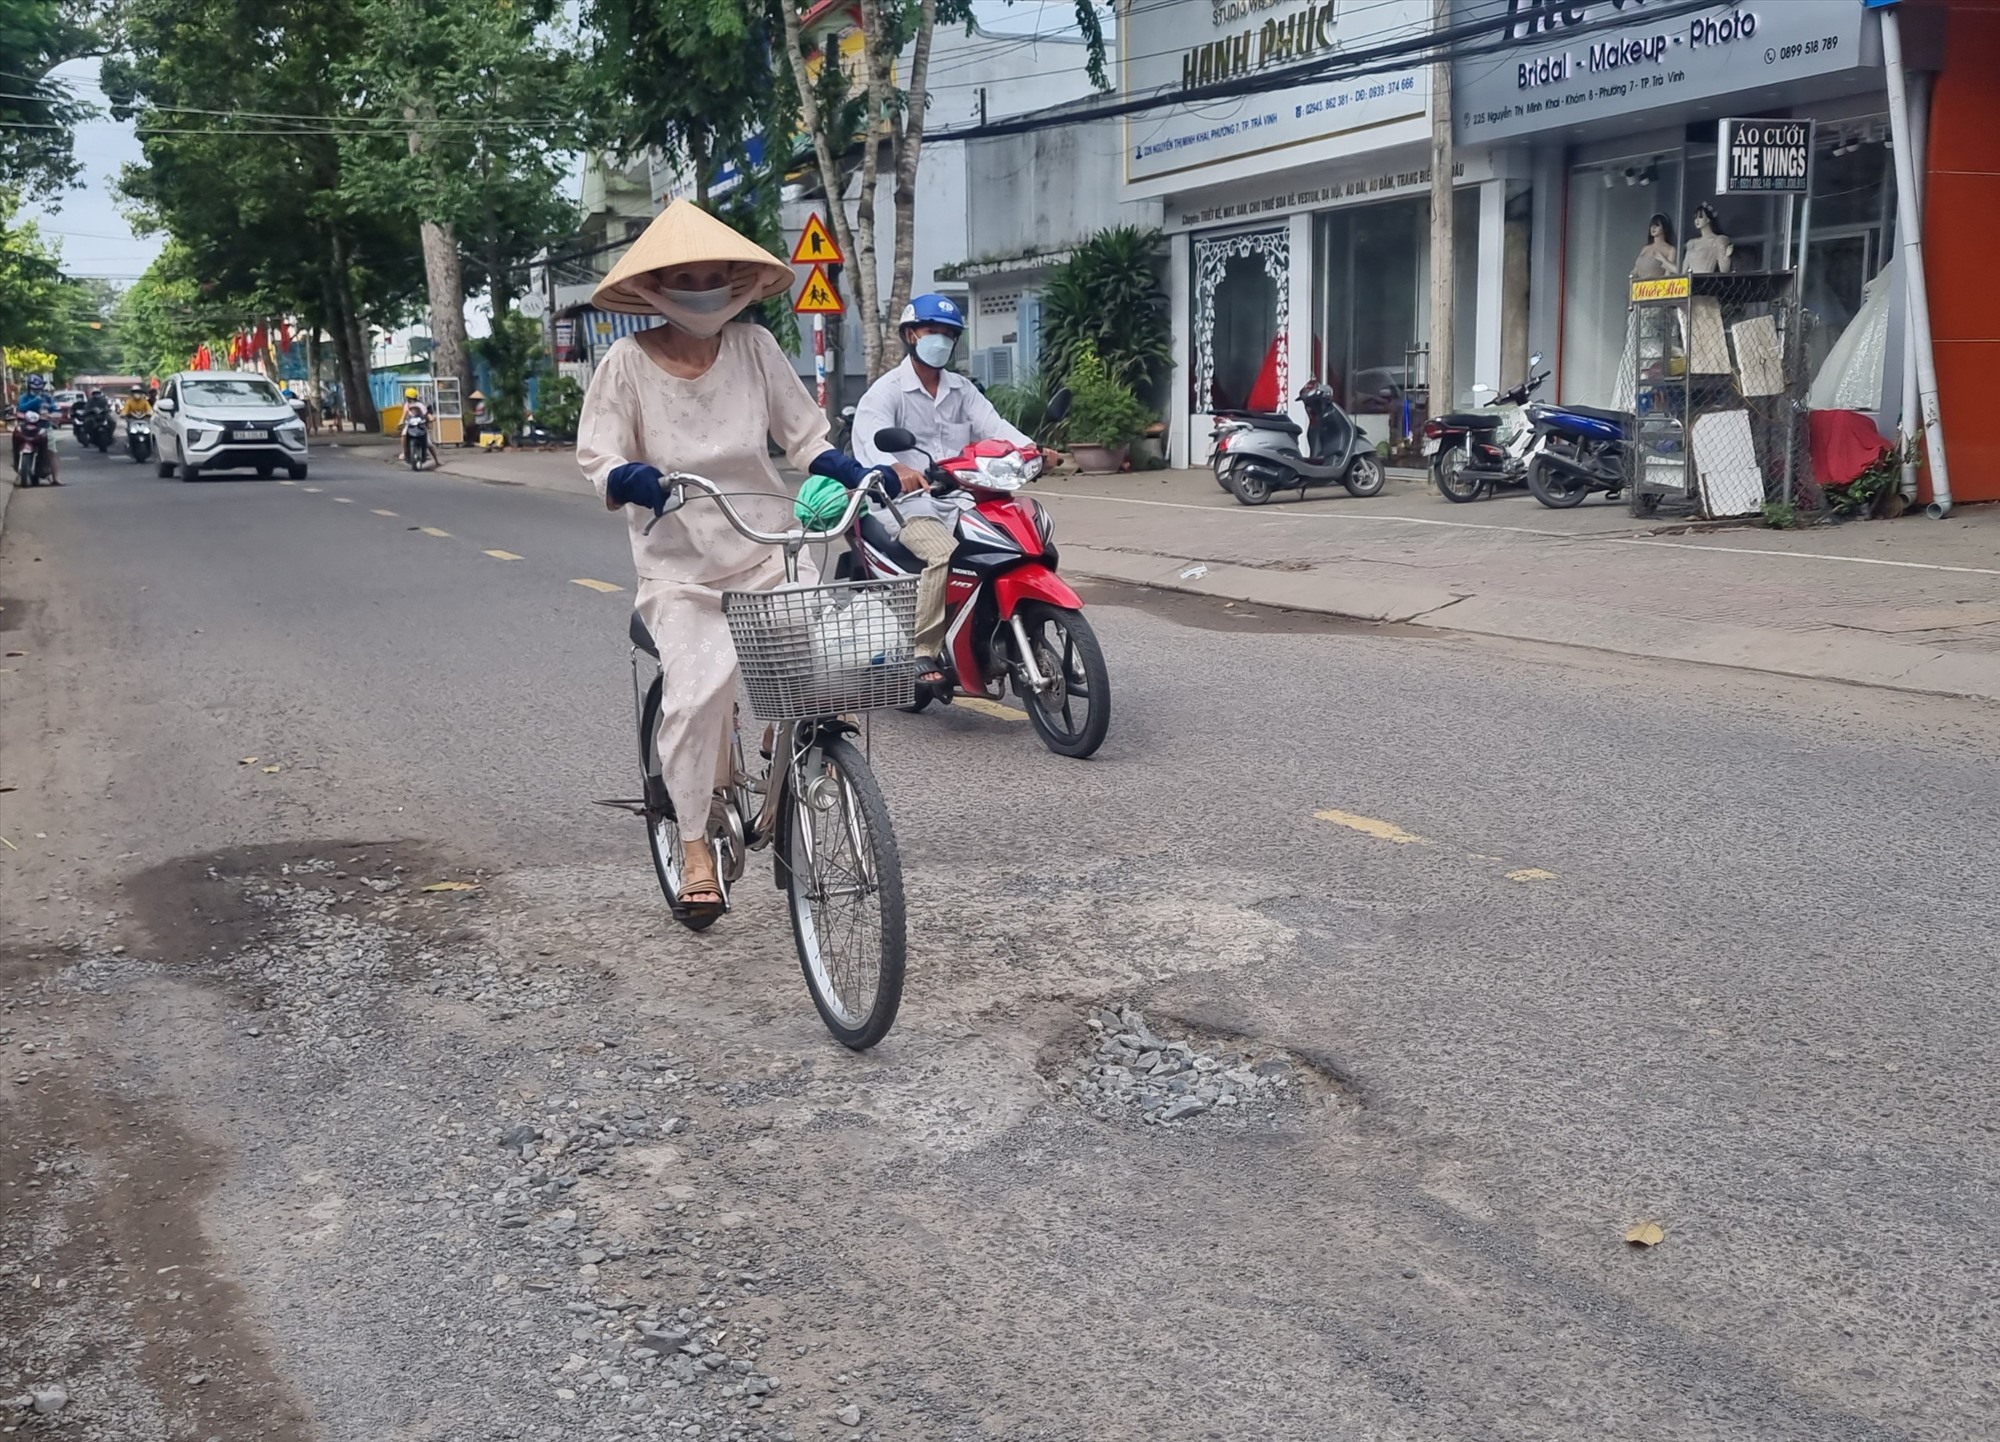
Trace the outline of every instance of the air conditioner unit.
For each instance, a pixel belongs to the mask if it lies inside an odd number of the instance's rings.
[[[983,388],[1013,384],[1014,375],[1014,352],[1011,346],[999,346],[973,351],[969,359],[969,372],[973,380]]]

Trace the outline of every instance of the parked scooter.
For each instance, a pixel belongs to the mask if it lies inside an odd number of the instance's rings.
[[[1511,390],[1496,396],[1494,408],[1477,412],[1450,413],[1428,419],[1423,429],[1433,482],[1442,495],[1457,504],[1484,499],[1497,486],[1525,483],[1537,438],[1527,408],[1529,398],[1549,377],[1549,372],[1532,373],[1544,358],[1539,352],[1529,357],[1530,377]],[[1471,387],[1476,395],[1491,394],[1491,387],[1481,384]]]
[[[1532,408],[1535,429],[1542,442],[1528,473],[1528,488],[1540,503],[1549,508],[1570,508],[1580,503],[1593,492],[1602,491],[1615,500],[1626,485],[1625,435],[1630,418],[1620,412],[1576,405],[1551,405]]]
[[[1302,389],[1298,398],[1308,414],[1308,424],[1304,431],[1305,451],[1300,451],[1301,428],[1287,417],[1269,416],[1249,420],[1241,430],[1217,428],[1218,474],[1243,505],[1263,505],[1276,490],[1339,484],[1355,497],[1373,497],[1383,489],[1387,472],[1370,442],[1337,402],[1331,389],[1316,379]]]

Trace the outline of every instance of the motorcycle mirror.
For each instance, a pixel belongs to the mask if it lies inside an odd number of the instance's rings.
[[[1534,352],[1529,359],[1529,365],[1531,369],[1541,364],[1545,358],[1542,352]]]
[[[1493,392],[1493,387],[1484,383],[1475,383],[1470,388],[1471,392],[1475,394],[1485,394]]]
[[[1068,387],[1060,387],[1050,398],[1044,413],[1044,423],[1051,425],[1061,422],[1068,414],[1073,401],[1073,394]]]
[[[893,427],[878,430],[873,437],[873,443],[876,449],[885,452],[900,452],[916,450],[916,440],[912,432],[905,428]]]

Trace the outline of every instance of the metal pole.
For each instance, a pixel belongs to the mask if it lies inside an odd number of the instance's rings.
[[[1453,111],[1451,63],[1447,55],[1432,66],[1431,80],[1432,119],[1430,261],[1430,313],[1427,402],[1429,415],[1434,416],[1452,410],[1456,404],[1454,296],[1455,278]],[[1442,33],[1451,27],[1451,0],[1434,0],[1434,29]]]
[[[1794,298],[1792,313],[1796,318],[1787,347],[1792,366],[1803,366],[1804,360],[1805,318],[1806,314],[1805,291],[1808,268],[1812,203],[1810,180],[1799,210],[1797,262],[1794,271]],[[1794,500],[1797,414],[1788,407],[1785,416],[1785,460],[1782,499],[1789,506]],[[1807,170],[1810,178],[1812,166],[1809,154]]]
[[[1881,29],[1897,177],[1898,239],[1905,268],[1905,280],[1918,369],[1919,404],[1924,424],[1934,499],[1927,512],[1934,520],[1949,515],[1952,505],[1938,390],[1918,206],[1915,147],[1911,135],[1910,114],[1906,90],[1898,11],[1892,7],[1881,11]]]
[[[1919,490],[1914,445],[1920,411],[1914,306],[1910,303],[1907,282],[1904,287],[1904,341],[1902,349],[1903,390],[1899,417],[1898,438],[1905,457],[1901,470],[1901,491],[1907,501],[1915,502]],[[1921,160],[1926,151],[1930,84],[1929,76],[1921,73],[1909,79],[1909,133],[1915,153],[1912,163],[1915,184],[1912,200],[1921,220],[1925,175]]]
[[[814,357],[816,381],[816,398],[819,406],[824,413],[828,406],[828,391],[825,323],[824,315],[816,313],[813,318]]]

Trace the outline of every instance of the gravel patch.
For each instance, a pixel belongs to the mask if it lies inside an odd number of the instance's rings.
[[[1279,1050],[1202,1045],[1185,1038],[1170,1039],[1157,1033],[1140,1009],[1128,1002],[1095,1011],[1086,1018],[1093,1045],[1057,1082],[1099,1118],[1135,1117],[1147,1125],[1178,1127],[1195,1120],[1218,1121],[1269,1118],[1303,1100],[1299,1067]]]

